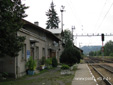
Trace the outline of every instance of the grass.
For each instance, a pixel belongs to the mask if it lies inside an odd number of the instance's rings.
[[[81,64],[85,62],[84,61],[82,58],[80,61]]]
[[[74,69],[73,74],[69,75],[62,75],[60,74],[61,70],[58,68],[53,68],[55,69],[48,70],[44,70],[42,71],[38,74],[36,74],[32,76],[28,76],[28,75],[21,78],[15,80],[13,79],[14,80],[0,82],[0,85],[71,85],[71,83],[74,77],[75,70]]]
[[[113,59],[113,56],[104,56],[104,58],[111,59]]]

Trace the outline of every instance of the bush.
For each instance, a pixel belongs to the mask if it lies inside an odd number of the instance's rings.
[[[57,67],[58,63],[56,57],[53,57],[52,60],[52,65],[53,67]]]
[[[46,59],[45,63],[48,65],[52,65],[52,58],[47,58],[49,59]]]
[[[43,56],[41,60],[41,65],[44,65],[46,61],[46,58]]]
[[[46,68],[49,69],[52,67],[52,58],[48,58],[48,60],[47,58],[45,62],[46,64]]]
[[[35,70],[37,66],[36,61],[32,59],[34,58],[31,56],[30,57],[27,63],[26,64],[26,68],[27,66],[28,70]]]
[[[81,55],[79,51],[74,47],[73,47],[69,46],[71,47],[65,48],[60,57],[60,62],[64,64],[66,64],[71,66],[75,64],[75,63],[79,63],[81,58]]]
[[[64,69],[69,69],[71,67],[67,66],[69,65],[63,64],[61,68],[61,69],[66,70]]]
[[[73,71],[77,70],[77,65],[73,65],[72,67],[73,69],[71,70],[75,70]]]

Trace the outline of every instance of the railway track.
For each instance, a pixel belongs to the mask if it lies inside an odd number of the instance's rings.
[[[109,66],[104,64],[105,65],[98,65],[101,67],[105,69],[113,74],[113,67]]]
[[[109,70],[111,69],[113,69],[113,68],[110,68],[110,66],[108,70],[108,67],[107,66],[94,64],[91,64],[89,65],[91,70],[97,81],[99,85],[112,85],[113,83],[113,78],[112,80],[113,76],[113,72]]]
[[[95,78],[97,81],[99,85],[113,85],[113,67],[110,66],[105,63],[112,63],[113,61],[109,60],[104,60],[100,58],[87,58],[86,60],[85,58],[86,63],[88,63],[90,69],[95,77]]]
[[[113,63],[113,60],[111,59],[105,59],[93,57],[87,57],[89,58],[85,59],[86,63],[88,60],[88,62],[93,63],[102,63],[100,62],[109,63]]]

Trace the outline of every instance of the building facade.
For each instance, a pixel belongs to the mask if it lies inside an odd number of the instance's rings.
[[[33,24],[25,20],[23,20],[24,24],[23,28],[21,28],[19,32],[16,34],[19,36],[24,36],[26,38],[24,42],[24,46],[23,46],[21,51],[20,51],[18,56],[16,57],[5,57],[0,59],[0,63],[1,69],[0,67],[0,72],[6,72],[8,73],[13,77],[17,78],[22,76],[26,74],[26,66],[25,68],[26,63],[31,55],[32,57],[33,55],[33,59],[37,61],[37,68],[38,66],[39,60],[43,57],[49,58],[50,57],[56,57],[59,63],[60,49],[60,42],[62,41],[51,32],[44,29],[38,26],[36,22],[36,24]]]

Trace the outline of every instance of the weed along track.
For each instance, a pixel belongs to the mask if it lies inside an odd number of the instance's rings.
[[[112,67],[110,68],[109,66],[105,65],[105,66],[101,64],[89,64],[89,66],[92,72],[96,79],[98,84],[101,85],[112,85],[113,83],[113,78],[112,80],[113,76],[113,72],[109,70],[113,69]]]

